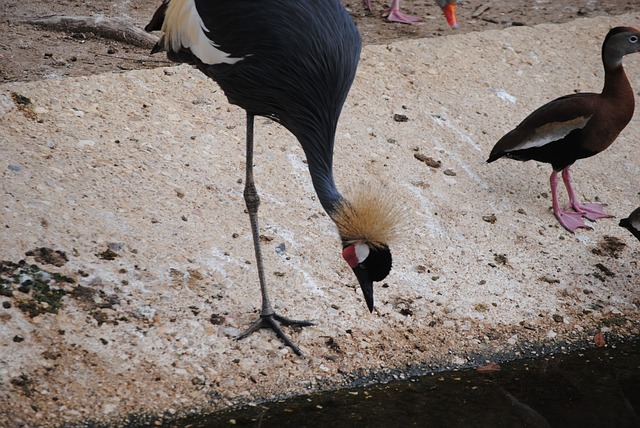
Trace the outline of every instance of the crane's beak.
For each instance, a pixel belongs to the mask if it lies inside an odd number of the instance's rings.
[[[443,11],[446,19],[451,28],[454,30],[458,29],[458,25],[455,13],[456,8],[456,4],[448,4],[442,8]]]
[[[352,268],[358,280],[369,311],[372,312],[374,308],[373,283],[368,274],[365,268],[361,265],[357,265],[356,267]]]

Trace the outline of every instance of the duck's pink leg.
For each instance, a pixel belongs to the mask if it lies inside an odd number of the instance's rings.
[[[553,212],[560,224],[568,230],[572,232],[579,228],[592,229],[590,226],[586,225],[582,219],[582,214],[575,212],[561,210],[558,200],[557,193],[557,184],[558,180],[556,171],[554,170],[551,175],[550,180],[552,199]]]
[[[602,218],[609,218],[614,216],[604,212],[602,204],[588,203],[582,204],[579,200],[571,184],[571,179],[569,169],[567,166],[562,172],[562,177],[570,199],[570,206],[584,217],[592,221]]]
[[[372,0],[363,0],[363,3],[366,8],[370,11],[372,10],[371,1]]]
[[[387,21],[405,23],[409,24],[415,22],[422,21],[422,18],[405,14],[399,11],[399,0],[392,0],[390,7],[384,11],[387,15]]]

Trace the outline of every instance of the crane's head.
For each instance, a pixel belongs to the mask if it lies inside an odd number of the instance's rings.
[[[373,286],[374,281],[381,281],[387,276],[391,269],[392,263],[392,258],[390,250],[386,245],[379,248],[363,242],[357,242],[344,247],[342,254],[344,258],[353,270],[358,280],[364,296],[368,309],[372,312],[374,307]]]
[[[373,289],[373,282],[382,281],[390,272],[392,265],[392,256],[388,244],[398,233],[402,214],[388,196],[370,193],[371,187],[356,190],[348,200],[342,200],[331,214],[342,240],[343,248],[342,255],[354,272],[358,280],[369,310],[373,311],[374,306]]]

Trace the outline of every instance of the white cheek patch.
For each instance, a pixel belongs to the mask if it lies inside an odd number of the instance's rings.
[[[534,135],[509,151],[523,150],[536,147],[541,147],[554,141],[560,140],[573,131],[585,127],[591,117],[592,116],[582,116],[570,121],[562,122],[553,122],[537,128]]]
[[[172,0],[167,9],[162,30],[165,34],[165,38],[168,42],[167,49],[175,51],[179,51],[181,47],[190,49],[192,53],[204,63],[210,65],[223,63],[234,64],[243,58],[231,58],[229,54],[219,49],[212,40],[209,39],[205,33],[208,29],[205,26],[203,21],[199,15],[195,6],[194,0]]]
[[[358,263],[361,263],[365,261],[368,256],[370,252],[370,249],[368,245],[361,243],[356,243],[355,245],[354,243],[356,258],[357,256]]]

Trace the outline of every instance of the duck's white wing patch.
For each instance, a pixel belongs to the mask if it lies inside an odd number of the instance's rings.
[[[162,30],[165,34],[166,49],[170,50],[179,51],[181,47],[188,48],[198,58],[205,64],[218,64],[222,63],[233,64],[241,60],[243,58],[233,58],[227,53],[221,50],[205,33],[207,29],[195,6],[194,0],[171,0],[167,8],[163,25]]]
[[[536,147],[541,147],[554,141],[560,140],[576,129],[584,128],[592,116],[582,116],[569,121],[559,122],[551,122],[536,129],[534,134],[517,146],[509,150],[510,151],[523,150]]]

